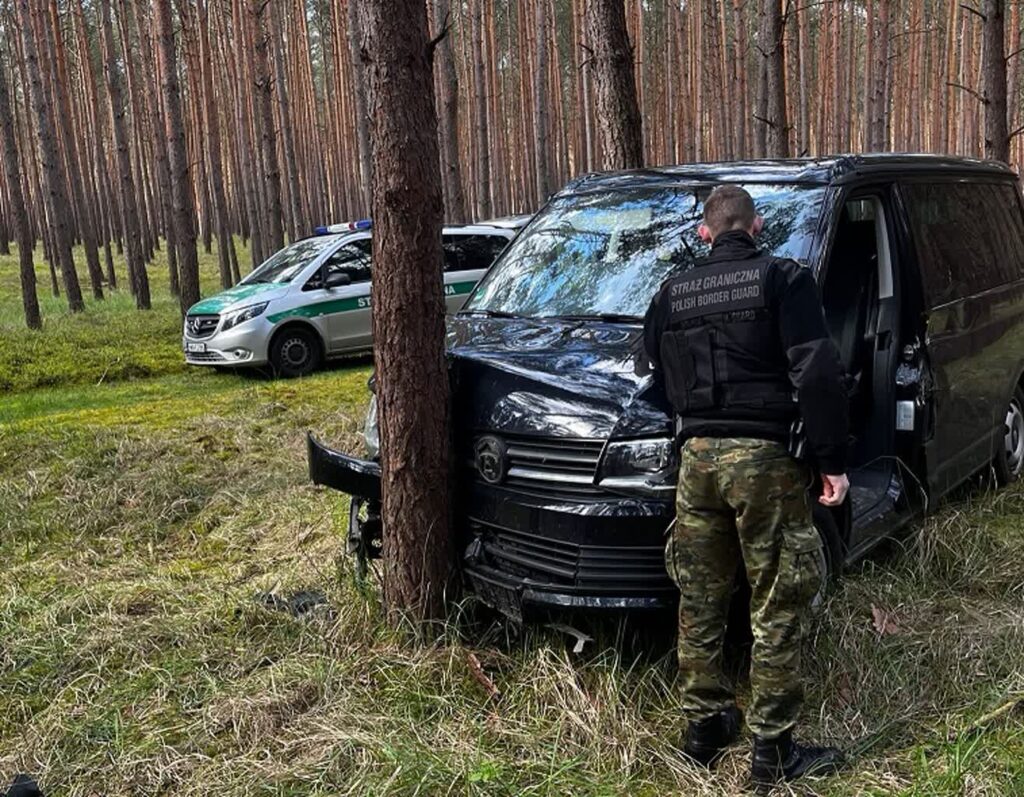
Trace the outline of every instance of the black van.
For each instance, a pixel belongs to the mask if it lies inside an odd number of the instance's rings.
[[[803,263],[819,277],[828,321],[850,379],[852,429],[849,500],[841,512],[816,514],[830,573],[855,558],[973,474],[990,469],[1003,484],[1020,476],[1024,461],[1024,209],[1015,174],[1003,165],[973,160],[922,155],[867,155],[821,159],[688,165],[582,177],[557,193],[508,247],[449,325],[448,342],[454,398],[457,526],[467,585],[489,603],[517,618],[532,607],[654,608],[672,604],[675,592],[663,566],[663,545],[674,511],[677,452],[664,393],[647,369],[639,342],[643,314],[661,282],[706,252],[696,233],[704,199],[718,183],[740,183],[751,193],[766,223],[759,242],[764,248]],[[311,478],[354,495],[349,546],[366,556],[379,550],[379,468],[373,460],[357,460],[324,447],[309,437]],[[371,407],[367,439],[375,439],[375,410]]]

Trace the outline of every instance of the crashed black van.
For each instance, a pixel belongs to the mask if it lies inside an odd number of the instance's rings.
[[[664,536],[673,518],[677,455],[665,395],[646,367],[639,342],[643,314],[661,282],[707,252],[696,233],[704,200],[718,183],[737,183],[749,190],[766,222],[760,245],[812,268],[821,286],[827,318],[847,371],[851,398],[851,498],[841,512],[816,514],[830,573],[852,560],[970,476],[989,470],[1003,483],[1019,477],[1024,461],[1024,211],[1016,176],[1005,166],[980,161],[921,155],[867,155],[823,159],[687,165],[581,177],[556,194],[513,241],[449,324],[448,340],[455,418],[457,531],[467,585],[488,603],[517,618],[533,607],[654,608],[670,605],[676,596],[663,566]],[[312,479],[353,495],[349,546],[366,556],[379,549],[379,469],[375,459],[375,408],[366,424],[370,459],[354,459],[309,440]]]

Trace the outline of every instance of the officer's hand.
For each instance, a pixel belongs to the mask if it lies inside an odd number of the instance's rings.
[[[849,489],[849,481],[846,474],[836,475],[832,475],[822,474],[822,478],[823,490],[819,500],[822,505],[832,507],[841,505],[845,499]]]

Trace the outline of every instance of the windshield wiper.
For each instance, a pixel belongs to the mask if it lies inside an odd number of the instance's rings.
[[[522,316],[504,311],[484,309],[471,309],[467,310],[459,311],[458,315],[481,315],[486,317],[507,319],[522,318]]]
[[[642,321],[641,317],[633,315],[612,313],[596,313],[596,314],[562,315],[548,316],[551,318],[559,320],[574,321],[591,321],[595,320],[616,323],[638,323]]]

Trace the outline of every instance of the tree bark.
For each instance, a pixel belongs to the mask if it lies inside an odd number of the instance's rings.
[[[10,200],[10,214],[19,251],[19,267],[22,302],[26,325],[31,329],[42,329],[42,320],[37,294],[35,269],[33,259],[34,236],[31,230],[25,199],[22,190],[20,163],[15,129],[5,71],[0,67],[0,130],[7,188]]]
[[[202,90],[204,106],[206,145],[210,167],[211,190],[218,248],[219,273],[222,287],[227,288],[233,284],[232,263],[234,244],[229,225],[227,200],[225,195],[219,113],[214,93],[210,39],[208,7],[206,0],[199,0],[198,17],[200,24],[200,58],[202,71]]]
[[[871,45],[871,66],[869,71],[870,89],[870,98],[867,142],[865,147],[869,151],[884,151],[888,149],[889,94],[887,90],[888,83],[890,27],[889,16],[890,0],[875,0],[875,15]]]
[[[143,256],[137,203],[125,117],[126,110],[123,99],[120,70],[118,66],[112,30],[110,0],[100,0],[102,50],[105,64],[106,79],[118,169],[118,187],[121,215],[121,226],[124,233],[127,267],[131,289],[139,309],[150,309],[150,291]]]
[[[358,151],[359,181],[359,191],[363,201],[364,209],[368,210],[371,203],[371,192],[370,185],[372,173],[371,164],[371,150],[367,104],[367,82],[366,67],[360,53],[359,37],[361,28],[361,0],[348,0],[348,33],[353,76],[355,125]]]
[[[1005,0],[983,0],[984,27],[983,32],[984,42],[983,46],[984,60],[982,70],[984,106],[984,153],[986,158],[1008,163],[1010,158],[1007,107],[1007,72],[1005,55],[1004,22]]]
[[[761,136],[764,143],[764,155],[770,158],[789,158],[789,127],[787,119],[784,44],[784,23],[781,0],[762,0],[758,47],[763,60],[763,87],[764,95],[760,100],[759,105],[765,115],[758,121],[762,128]]]
[[[534,64],[534,169],[537,186],[537,202],[543,206],[551,192],[551,168],[548,120],[549,101],[548,96],[548,9],[546,0],[534,0],[534,38],[537,59]]]
[[[282,218],[282,195],[280,170],[277,153],[277,140],[273,108],[274,83],[268,52],[270,45],[270,33],[267,19],[268,7],[264,0],[251,0],[251,9],[255,25],[256,42],[253,51],[255,59],[256,98],[260,129],[261,149],[264,174],[265,218],[267,226],[265,244],[270,254],[284,247],[284,234]]]
[[[419,621],[443,617],[445,592],[453,582],[452,547],[449,533],[448,466],[448,378],[444,353],[444,305],[442,289],[442,195],[426,9],[423,0],[363,0],[361,14],[363,29],[362,56],[368,67],[370,126],[374,171],[372,183],[374,278],[372,285],[373,323],[381,429],[384,565],[384,597],[392,617],[406,611]]]
[[[595,88],[598,138],[600,143],[603,170],[642,168],[643,164],[643,138],[633,61],[633,50],[628,37],[623,0],[587,0],[587,28]]]
[[[28,0],[16,0],[16,7],[31,101],[35,116],[38,153],[44,183],[43,194],[54,251],[51,256],[59,265],[70,310],[75,313],[84,310],[84,303],[72,253],[72,215],[66,192],[66,178],[57,143],[52,109],[42,79],[38,52],[33,31],[33,14]]]
[[[69,97],[70,85],[65,64],[63,40],[60,34],[60,24],[55,0],[48,3],[49,25],[40,19],[40,26],[53,74],[53,96],[56,104],[54,118],[62,138],[71,200],[78,219],[78,231],[86,258],[87,269],[94,299],[100,300],[104,299],[103,276],[96,239],[96,226],[92,204],[87,201],[83,187],[85,177],[81,168]]]
[[[189,162],[185,139],[182,107],[178,74],[176,46],[170,0],[154,0],[153,6],[158,44],[157,48],[162,80],[162,91],[165,109],[165,132],[167,143],[173,207],[173,220],[178,258],[180,286],[180,307],[183,316],[200,299],[198,257],[196,238],[194,196],[191,183]]]
[[[466,212],[461,169],[459,145],[459,124],[458,83],[451,45],[451,33],[450,28],[434,51],[436,74],[435,84],[438,88],[438,112],[444,197],[447,222],[466,222]],[[434,0],[434,37],[438,36],[451,24],[450,13],[450,0]]]
[[[484,51],[484,40],[485,36],[482,6],[486,0],[477,0],[473,3],[472,24],[472,41],[474,68],[474,98],[477,166],[476,174],[477,186],[477,220],[490,218],[492,210],[492,190],[490,153],[492,145],[489,133],[487,86]],[[539,63],[537,73],[542,73]]]

